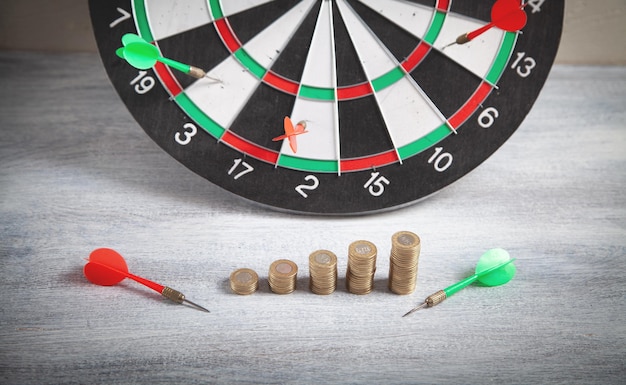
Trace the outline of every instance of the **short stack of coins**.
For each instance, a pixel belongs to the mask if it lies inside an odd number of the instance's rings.
[[[233,292],[237,294],[244,295],[248,295],[253,293],[259,288],[258,281],[258,277],[257,273],[253,270],[247,268],[244,268],[233,271],[230,275],[230,286]]]
[[[392,237],[392,242],[390,258],[389,281],[389,289],[393,292],[397,294],[403,295],[412,293],[415,289],[416,284],[419,258],[421,246],[420,238],[414,233],[406,231],[401,231],[396,233]]]
[[[281,259],[273,262],[270,267],[269,271],[268,280],[269,286],[271,291],[277,294],[288,294],[293,292],[296,288],[298,267],[294,262],[285,259]]]
[[[335,291],[337,283],[337,258],[335,254],[327,250],[317,250],[309,255],[310,290],[314,293],[320,295],[327,295],[332,293]]]
[[[347,289],[350,293],[362,295],[370,293],[373,289],[374,283],[374,275],[376,268],[377,247],[372,243],[364,240],[359,240],[350,244],[348,252],[348,263],[346,277],[346,283]]]

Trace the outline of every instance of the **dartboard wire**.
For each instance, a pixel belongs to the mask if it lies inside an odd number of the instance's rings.
[[[175,86],[173,82],[168,83],[166,78],[175,79],[167,71],[165,67],[155,69],[163,75],[158,79],[161,79],[164,86],[169,92],[173,88],[178,88],[173,92],[169,93],[175,95],[174,100],[189,117],[194,121],[198,123],[201,128],[216,139],[218,143],[221,142],[241,153],[242,149],[254,158],[275,165],[278,161],[278,152],[260,146],[228,130],[213,119],[197,106],[195,102],[184,93],[180,87]],[[136,19],[139,25],[141,30],[146,32],[141,36],[151,36],[150,26],[144,9],[142,20]],[[235,40],[236,38],[234,34],[228,35]],[[257,76],[261,81],[263,76]],[[237,50],[231,49],[231,53]],[[225,20],[222,20],[225,27]],[[252,71],[248,71],[253,76]],[[133,0],[137,2],[142,0]]]
[[[338,174],[341,175],[339,151],[340,148],[338,143],[339,139],[338,130],[338,120],[337,120],[334,127],[335,137],[335,154],[336,152]],[[291,40],[307,16],[303,16],[297,26],[292,31],[287,41]],[[275,169],[279,167],[280,161],[284,154],[282,149],[286,146],[284,143],[279,152],[277,160],[274,166]],[[297,90],[295,94],[296,99],[302,99],[301,93],[302,87],[302,83],[300,80],[297,84]],[[333,48],[331,49],[333,62],[335,62],[334,41],[334,34],[330,33],[332,39],[331,44]],[[317,17],[316,25],[318,23],[322,16],[324,5],[321,5]],[[304,14],[307,15],[311,12],[315,2],[311,2],[311,4]],[[282,76],[271,71],[272,66],[269,66],[267,73],[270,73],[282,78]],[[267,82],[268,85],[280,91],[285,92],[285,91],[277,87],[270,82]],[[335,92],[335,105],[337,99],[336,90],[336,86],[334,86]],[[336,85],[336,75],[333,73],[333,80]],[[294,116],[295,104],[294,102],[294,107],[290,116]],[[330,17],[331,27],[332,25],[332,11]],[[279,54],[274,60],[274,63],[278,58]],[[282,47],[281,52],[282,53],[285,47]],[[336,112],[334,116],[338,116]],[[333,70],[335,67],[333,64]]]
[[[416,3],[405,0],[389,0],[399,3],[407,4],[412,8],[416,8],[428,11],[431,11],[431,18],[429,26],[433,26],[438,11],[448,13],[449,11],[449,2],[447,1],[436,0],[434,7]],[[376,12],[399,28],[403,30],[413,36],[421,40],[426,40],[426,36],[425,36],[428,32],[428,27],[425,33],[420,36],[416,35],[414,32],[406,28],[400,23],[395,20],[391,19],[387,14],[371,7],[369,3],[365,1],[361,0],[356,0],[360,3]],[[445,10],[441,8],[445,6]]]
[[[337,86],[337,65],[335,48],[336,50],[333,14],[333,0],[328,1],[329,25],[330,29],[331,57],[332,62],[331,67],[332,74],[331,74],[333,93],[334,93],[333,110],[334,115],[333,118],[335,138],[335,150],[337,161],[338,176],[341,176],[342,171],[341,166],[340,134],[340,127],[338,103],[339,105]]]
[[[248,54],[245,47],[238,38],[229,22],[228,18],[224,17],[218,20],[224,23],[224,27],[228,28],[229,34],[237,43],[237,50],[228,49],[232,52],[229,58],[233,58],[242,68],[253,75],[257,80],[257,84],[255,88],[249,92],[245,99],[242,103],[238,113],[234,114],[230,121],[226,125],[225,134],[218,138],[218,142],[223,143],[235,148],[236,150],[241,151],[241,149],[237,148],[230,143],[224,142],[224,139],[232,137],[237,139],[238,142],[246,142],[248,140],[233,132],[230,127],[238,115],[248,106],[250,98],[253,96],[255,90],[264,84],[268,84],[263,80],[265,76],[260,76],[246,68],[236,57],[235,52],[240,50],[244,51]],[[298,21],[291,30],[290,36],[293,36],[305,18],[305,16],[311,9],[315,3],[311,1],[309,6]],[[267,68],[271,68],[280,55],[285,51],[283,46],[276,49],[278,53],[275,57],[271,58],[270,62],[267,64]],[[224,45],[229,48],[229,42],[226,41],[220,31],[216,20],[214,25]],[[278,166],[281,153],[279,150],[272,161],[275,168]],[[284,45],[288,44],[289,38],[286,37]],[[267,30],[269,26],[259,33],[260,34]],[[270,71],[264,68],[264,74]],[[287,17],[288,13],[280,17],[282,18]],[[273,150],[266,149],[267,151],[274,152]],[[252,60],[256,60],[250,56]],[[215,15],[211,14],[213,18]]]
[[[391,60],[400,68],[404,75],[432,110],[439,118],[445,124],[456,134],[456,130],[450,125],[447,119],[430,98],[426,94],[416,82],[406,69],[400,63],[378,37],[352,7],[347,3],[345,4],[352,13],[358,18],[360,22],[369,32],[372,37],[386,54],[390,60]],[[397,147],[394,143],[394,149],[399,161],[402,162],[402,158]],[[431,45],[425,42],[421,43],[427,44],[429,49],[433,49]],[[389,133],[389,134],[391,138],[391,133]]]
[[[379,108],[378,108],[385,123],[385,127],[398,161],[401,165],[403,163],[398,150],[397,142],[389,128],[389,118],[382,107],[382,103],[379,97],[379,92],[373,92],[373,95]],[[359,20],[362,25],[367,28],[367,29],[384,51],[392,60],[395,65],[399,67],[399,63],[382,43],[374,34],[349,4],[343,0],[337,0],[338,9],[343,16],[342,7],[338,6],[340,4]],[[362,64],[362,60],[360,60],[362,69],[366,75],[368,83],[372,89],[375,89],[371,80],[371,76],[366,67]],[[350,33],[349,34],[352,44],[360,59],[363,57],[362,52],[359,52],[358,45],[355,44]],[[346,22],[346,28],[350,31],[349,27]]]
[[[472,76],[481,80],[481,85],[477,88],[472,96],[453,114],[448,119],[444,115],[413,78],[405,66],[400,66],[405,75],[431,108],[445,124],[452,133],[458,134],[457,128],[461,126],[469,116],[465,116],[468,106],[474,104],[474,97],[477,95],[485,95],[484,88],[486,85],[492,89],[498,89],[497,82],[504,72],[503,70],[494,72],[499,76],[495,79],[490,79],[494,68],[498,68],[496,61],[501,60],[501,50],[506,46],[505,41],[511,34],[515,34],[515,41],[511,44],[514,48],[519,33],[505,32],[500,40],[499,48],[489,66],[489,69],[485,75],[481,77],[450,56],[442,53],[443,56],[462,67]],[[396,60],[395,58],[377,38],[375,34],[369,28],[363,20],[362,22],[383,48],[385,49],[392,60]],[[457,14],[466,19],[477,23],[484,24],[484,21],[454,13],[455,17]],[[427,44],[429,49],[433,49],[442,52],[433,45],[423,40],[420,44]],[[506,63],[510,60],[513,50],[511,49],[507,56]],[[399,27],[402,27],[387,17],[385,18]],[[457,121],[460,116],[464,116],[459,125]],[[451,3],[447,3],[448,14]],[[438,3],[436,8],[440,10]],[[368,4],[361,2],[366,6]],[[353,9],[350,10],[355,13]]]
[[[241,45],[233,31],[227,25],[219,0],[209,0],[209,5],[212,17],[216,20],[215,25],[222,41],[231,53],[239,51],[241,55],[235,55],[239,61],[253,73],[262,72],[265,76],[263,80],[274,87],[295,95],[296,91],[288,91],[287,88],[297,90],[300,85],[301,95],[306,90],[308,98],[324,100],[330,100],[333,96],[333,90],[322,88],[316,91],[317,87],[302,84],[298,85],[292,81],[263,68],[243,50],[240,51]],[[425,41],[432,43],[438,36],[449,6],[449,0],[437,0],[433,17],[425,35]],[[338,88],[337,95],[343,100],[365,96],[375,92],[367,83]],[[423,57],[423,46],[418,46],[402,64],[410,71],[417,66]],[[373,80],[373,84],[385,87],[398,80],[395,75],[398,71],[397,67]],[[246,64],[241,60],[247,55],[250,59]]]
[[[450,124],[456,127],[460,127],[471,117],[472,113],[479,108],[483,108],[483,103],[494,89],[499,89],[497,83],[504,73],[516,46],[520,32],[507,32],[502,36],[500,48],[493,60],[490,69],[487,74],[482,80],[482,82],[465,104],[454,113],[449,119]],[[513,41],[509,44],[510,49],[506,56],[506,59],[503,59],[502,54],[504,48],[507,47],[506,40],[511,38],[513,35]],[[490,79],[492,74],[497,74],[496,79]]]
[[[514,36],[513,42],[510,44],[513,48],[517,45],[517,41],[520,35],[524,34],[521,30],[516,32],[506,32],[502,37],[500,47],[500,51],[505,45],[505,40],[510,36]],[[504,73],[504,70],[498,72],[499,73],[496,79],[489,79],[489,75],[491,71],[485,76],[484,81],[490,84],[497,90],[500,90],[497,84]],[[505,61],[505,68],[508,64],[509,63],[515,49],[510,49],[510,50]],[[493,60],[490,68],[492,69],[497,65],[496,61],[499,60],[500,53],[499,51]]]
[[[493,68],[495,62],[499,57],[499,51],[502,49],[504,41],[509,34],[515,34],[517,39],[517,35],[524,33],[521,31],[513,32],[509,32],[502,30],[497,27],[492,28],[503,32],[500,41],[499,48],[494,56],[492,61],[488,68],[487,72],[482,76],[473,71],[469,68],[462,61],[458,60],[445,52],[445,47],[437,47],[433,41],[432,48],[453,62],[462,67],[467,71],[471,73],[476,77],[489,84],[495,89],[499,89],[497,82],[501,74],[496,81],[490,79],[489,75]],[[460,13],[449,11],[447,19],[454,18],[467,21],[474,23],[478,26],[487,24],[484,20],[476,18]]]
[[[467,70],[463,65],[460,66],[473,76],[481,79],[482,83],[470,98],[449,118],[447,118],[416,82],[404,66],[401,66],[395,57],[380,40],[376,35],[354,10],[350,5],[346,3],[348,8],[360,21],[369,32],[381,48],[385,51],[389,58],[399,66],[412,85],[422,97],[432,110],[453,134],[458,134],[457,128],[463,124],[456,124],[459,117],[463,116],[462,123],[470,116],[465,116],[468,106],[474,105],[474,95],[484,95],[484,84],[488,85],[492,89],[496,86],[485,77],[481,78],[471,71]],[[403,159],[395,145],[394,145],[399,161]],[[421,42],[428,45],[430,50],[435,47],[423,41]],[[495,61],[499,56],[497,53],[491,66],[492,68]],[[446,55],[443,55],[449,60],[456,61]]]
[[[135,28],[139,36],[150,42],[157,48],[159,53],[162,53],[157,41],[155,41],[150,27],[150,23],[147,17],[147,9],[145,0],[133,0],[131,3],[131,7]],[[174,75],[172,69],[160,62],[157,62],[152,69],[154,73],[166,90],[170,96],[168,100],[174,101],[176,96],[181,92],[183,88]],[[142,26],[140,19],[141,18],[145,19]],[[136,9],[140,6],[140,10]]]

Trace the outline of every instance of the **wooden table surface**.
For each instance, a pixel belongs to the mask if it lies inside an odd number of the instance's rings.
[[[517,132],[494,156],[465,178],[431,198],[401,210],[368,216],[331,218],[285,214],[249,204],[196,176],[159,149],[140,129],[112,89],[97,56],[0,52],[0,291],[0,384],[315,384],[502,383],[624,384],[626,369],[626,67],[555,67],[534,109]],[[85,258],[97,247],[112,247],[126,257],[131,271],[171,286],[212,311],[208,314],[170,302],[130,280],[112,288],[89,284],[81,273]],[[470,286],[438,306],[402,319],[401,315],[430,294],[470,274],[480,254],[492,247],[506,248],[516,260],[517,275],[508,285],[492,288]],[[398,296],[387,290],[390,236],[401,229],[419,233],[422,243],[417,289],[412,295]],[[348,244],[360,238],[377,244],[379,252],[374,293],[362,297],[344,290]],[[330,296],[317,296],[307,290],[308,253],[322,248],[334,251],[339,257],[340,288]],[[271,294],[265,281],[271,261],[288,257],[300,266],[298,290],[290,295]],[[240,267],[253,268],[261,278],[261,290],[250,296],[233,295],[228,286],[229,273]]]

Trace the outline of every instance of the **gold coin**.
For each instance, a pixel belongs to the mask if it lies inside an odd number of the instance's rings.
[[[254,293],[258,288],[258,276],[256,272],[250,269],[246,268],[242,268],[232,272],[229,279],[231,288],[234,293],[242,295],[248,295]]]
[[[335,254],[327,250],[317,250],[310,254],[309,259],[309,270],[310,276],[309,287],[312,292],[321,295],[328,295],[335,291],[337,280],[337,258]]]
[[[296,289],[298,267],[294,262],[285,259],[281,259],[273,262],[270,267],[268,277],[268,283],[271,291],[278,294],[288,294],[292,292]]]
[[[389,282],[388,286],[391,291],[397,294],[409,294],[413,292],[416,286],[419,256],[421,249],[421,242],[419,236],[411,232],[405,231],[396,232],[392,237],[392,246],[390,254]]]
[[[346,275],[346,288],[350,293],[363,295],[371,292],[373,288],[374,276],[376,269],[377,248],[373,243],[363,240],[359,240],[349,244],[348,255],[348,265]]]

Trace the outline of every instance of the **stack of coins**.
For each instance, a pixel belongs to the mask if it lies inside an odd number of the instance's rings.
[[[390,258],[389,283],[389,289],[394,293],[403,295],[412,293],[415,288],[417,276],[419,258],[421,246],[420,239],[416,234],[406,231],[402,231],[395,233],[392,237],[392,244]]]
[[[250,269],[246,268],[242,268],[234,271],[230,275],[230,286],[233,292],[237,294],[244,295],[248,295],[254,293],[258,288],[258,276],[256,272]]]
[[[292,292],[296,289],[297,275],[298,268],[294,262],[284,259],[277,260],[272,263],[269,270],[268,281],[271,291],[277,294],[288,294]]]
[[[320,295],[327,295],[332,293],[335,291],[337,282],[337,258],[335,254],[327,250],[319,250],[310,254],[309,259],[310,285],[310,290],[314,293]]]
[[[347,289],[350,293],[362,295],[370,293],[374,285],[374,275],[376,268],[376,264],[377,250],[375,245],[369,241],[359,240],[350,244],[348,254],[348,263],[346,277],[346,283]]]

